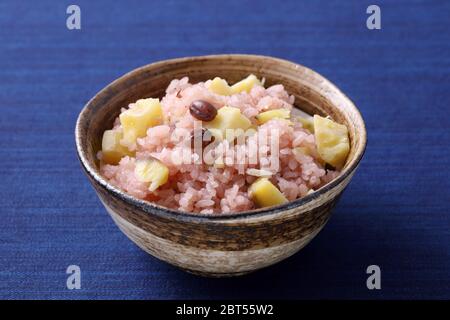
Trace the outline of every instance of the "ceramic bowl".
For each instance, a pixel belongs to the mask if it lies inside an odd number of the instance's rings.
[[[270,57],[249,55],[214,55],[175,59],[153,63],[131,71],[108,85],[93,97],[82,110],[77,120],[75,136],[78,155],[83,169],[104,206],[118,227],[136,244],[151,255],[187,271],[208,276],[236,276],[272,265],[296,253],[314,238],[327,222],[337,201],[354,174],[365,150],[366,142],[366,132],[363,120],[355,105],[332,83],[317,73],[299,64]],[[100,175],[96,155],[101,146],[101,138],[104,130],[110,129],[121,108],[140,98],[149,97],[162,97],[171,80],[188,76],[192,84],[219,76],[233,83],[252,73],[266,79],[266,87],[275,84],[283,84],[288,92],[295,96],[295,106],[310,114],[330,115],[335,121],[348,126],[351,148],[346,164],[339,177],[307,196],[280,206],[245,212],[209,215],[199,215],[171,210],[146,201],[136,199],[110,184]]]

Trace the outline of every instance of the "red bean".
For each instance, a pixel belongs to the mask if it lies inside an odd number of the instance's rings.
[[[191,115],[195,118],[199,120],[207,122],[211,121],[215,118],[217,114],[217,110],[213,105],[208,102],[201,100],[195,100],[197,101],[193,101],[189,108]]]

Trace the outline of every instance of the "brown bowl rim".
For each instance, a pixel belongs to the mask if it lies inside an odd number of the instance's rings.
[[[266,216],[299,207],[319,197],[340,184],[356,169],[365,152],[367,141],[367,134],[364,121],[360,112],[352,100],[347,97],[339,88],[326,78],[317,72],[300,64],[286,60],[269,56],[245,54],[218,54],[212,55],[193,56],[163,60],[148,64],[134,69],[117,78],[95,94],[84,106],[77,119],[75,130],[75,137],[77,153],[78,158],[84,170],[94,181],[108,192],[130,205],[137,207],[147,213],[170,218],[194,222],[204,222],[208,221],[212,222],[227,221],[234,219],[239,220]],[[356,150],[356,154],[352,160],[337,177],[325,185],[306,196],[289,202],[284,204],[267,208],[255,209],[247,211],[216,214],[217,213],[207,214],[193,213],[171,209],[148,201],[139,199],[130,195],[106,181],[90,164],[85,155],[86,151],[81,148],[82,145],[81,140],[82,136],[81,132],[82,124],[85,120],[88,109],[90,105],[99,95],[103,94],[115,86],[117,82],[124,81],[132,77],[141,70],[167,63],[179,63],[190,61],[209,59],[222,59],[231,57],[242,58],[267,59],[292,66],[299,66],[322,78],[325,83],[343,97],[354,110],[361,122],[361,127],[357,132],[360,136],[361,141],[360,148]]]

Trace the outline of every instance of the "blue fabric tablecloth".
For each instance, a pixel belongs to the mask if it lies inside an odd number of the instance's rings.
[[[70,31],[66,27],[68,1],[3,1],[0,6],[0,298],[98,299],[253,298],[450,298],[450,97],[450,1],[380,1],[382,30],[366,29],[366,9],[372,1],[148,1],[75,1],[81,8],[81,30]],[[207,279],[184,273],[144,253],[126,238],[112,222],[80,169],[74,146],[74,125],[81,107],[100,89],[119,76],[141,65],[168,58],[215,53],[253,53],[285,58],[310,67],[329,78],[354,100],[363,114],[369,134],[368,148],[358,171],[335,210],[334,216],[314,241],[298,254],[279,264],[248,276],[234,279]],[[65,269],[72,264],[79,265],[82,273],[80,290],[67,290]],[[366,267],[373,264],[381,267],[381,290],[368,290],[366,286]]]

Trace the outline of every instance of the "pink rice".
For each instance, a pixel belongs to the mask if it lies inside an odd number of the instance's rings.
[[[146,137],[138,139],[135,148],[137,158],[123,157],[117,166],[101,163],[100,170],[109,182],[133,196],[150,201],[169,208],[202,214],[245,211],[256,208],[248,193],[248,186],[258,178],[245,173],[248,166],[235,164],[226,164],[224,168],[218,168],[204,164],[173,164],[171,156],[173,152],[179,152],[182,142],[173,141],[172,135],[179,129],[193,129],[195,119],[189,113],[189,105],[195,100],[206,100],[218,108],[226,105],[239,108],[243,114],[256,124],[255,117],[258,113],[272,109],[284,108],[292,109],[295,98],[287,93],[282,85],[275,85],[266,89],[261,86],[254,86],[250,93],[243,93],[226,96],[216,94],[207,89],[205,83],[190,84],[187,77],[177,80],[173,80],[167,88],[165,97],[161,101],[166,124],[149,128]],[[289,126],[285,121],[273,119],[259,127],[259,131],[264,128],[268,130],[278,129],[280,133],[279,142],[279,169],[270,179],[290,201],[303,197],[311,190],[317,189],[336,177],[339,172],[325,169],[318,158],[314,136],[311,132],[303,128],[300,122],[294,121],[294,126]],[[149,156],[155,157],[169,168],[169,181],[154,192],[148,191],[148,185],[137,180],[134,173],[135,161]],[[312,156],[294,154],[291,149],[299,146],[308,147],[315,151]],[[261,169],[267,166],[267,159],[259,159],[257,164],[248,167]],[[256,135],[248,138],[247,144],[255,143]],[[264,146],[260,145],[257,147],[270,149],[270,145]],[[120,123],[117,118],[114,126],[119,127]]]

